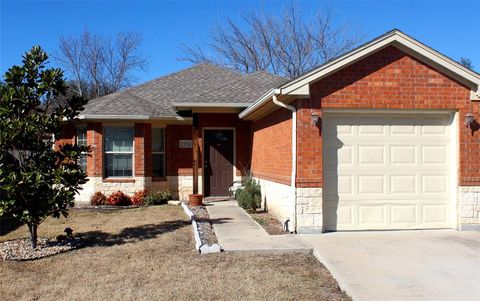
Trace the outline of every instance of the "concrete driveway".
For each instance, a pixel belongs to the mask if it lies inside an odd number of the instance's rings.
[[[356,301],[387,300],[445,300],[480,301],[480,232],[460,232],[452,230],[432,230],[428,231],[388,231],[336,233],[300,235],[313,246],[315,255],[330,271],[338,281],[340,286]]]

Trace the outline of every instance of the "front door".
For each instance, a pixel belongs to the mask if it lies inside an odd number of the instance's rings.
[[[233,144],[233,130],[218,129],[220,130],[205,130],[204,133],[205,148],[204,161],[204,175],[205,183],[204,188],[205,196],[228,196],[229,194],[228,189],[233,181],[233,155],[234,151]]]

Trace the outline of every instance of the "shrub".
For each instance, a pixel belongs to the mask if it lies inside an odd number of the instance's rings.
[[[109,205],[118,206],[127,206],[132,204],[131,199],[129,196],[120,191],[118,191],[113,193],[108,197],[107,202]]]
[[[144,205],[145,202],[144,201],[146,197],[148,194],[147,190],[143,189],[145,190],[140,190],[135,192],[131,199],[132,204],[135,205]]]
[[[153,192],[147,195],[144,200],[145,205],[158,205],[167,204],[167,202],[171,199],[171,195],[169,191],[167,190],[165,191]]]
[[[90,201],[91,205],[97,206],[102,205],[107,205],[107,197],[101,192],[96,192],[91,196]]]
[[[254,212],[260,207],[261,203],[261,188],[259,184],[250,176],[249,176],[246,181],[244,188],[240,190],[240,188],[236,194],[236,198],[238,202],[238,205],[244,209],[249,211]]]

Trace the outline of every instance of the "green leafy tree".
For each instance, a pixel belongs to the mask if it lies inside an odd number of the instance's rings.
[[[38,45],[23,55],[22,66],[13,66],[4,74],[4,81],[0,83],[0,217],[6,215],[12,216],[27,224],[30,233],[32,248],[36,248],[38,227],[49,215],[57,218],[68,215],[68,206],[73,206],[75,195],[87,180],[86,175],[79,166],[79,159],[90,151],[89,147],[67,144],[55,151],[54,142],[60,137],[62,125],[75,119],[87,101],[80,97],[66,98],[67,89],[62,70],[55,68],[46,68],[48,56]]]

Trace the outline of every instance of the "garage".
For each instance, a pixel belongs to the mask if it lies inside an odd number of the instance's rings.
[[[357,230],[371,230],[455,228],[455,206],[457,179],[455,167],[457,163],[455,113],[443,111],[421,113],[383,110],[372,113],[358,113],[362,110],[351,112],[325,112],[322,124],[324,185],[323,195],[324,229],[328,231]]]

